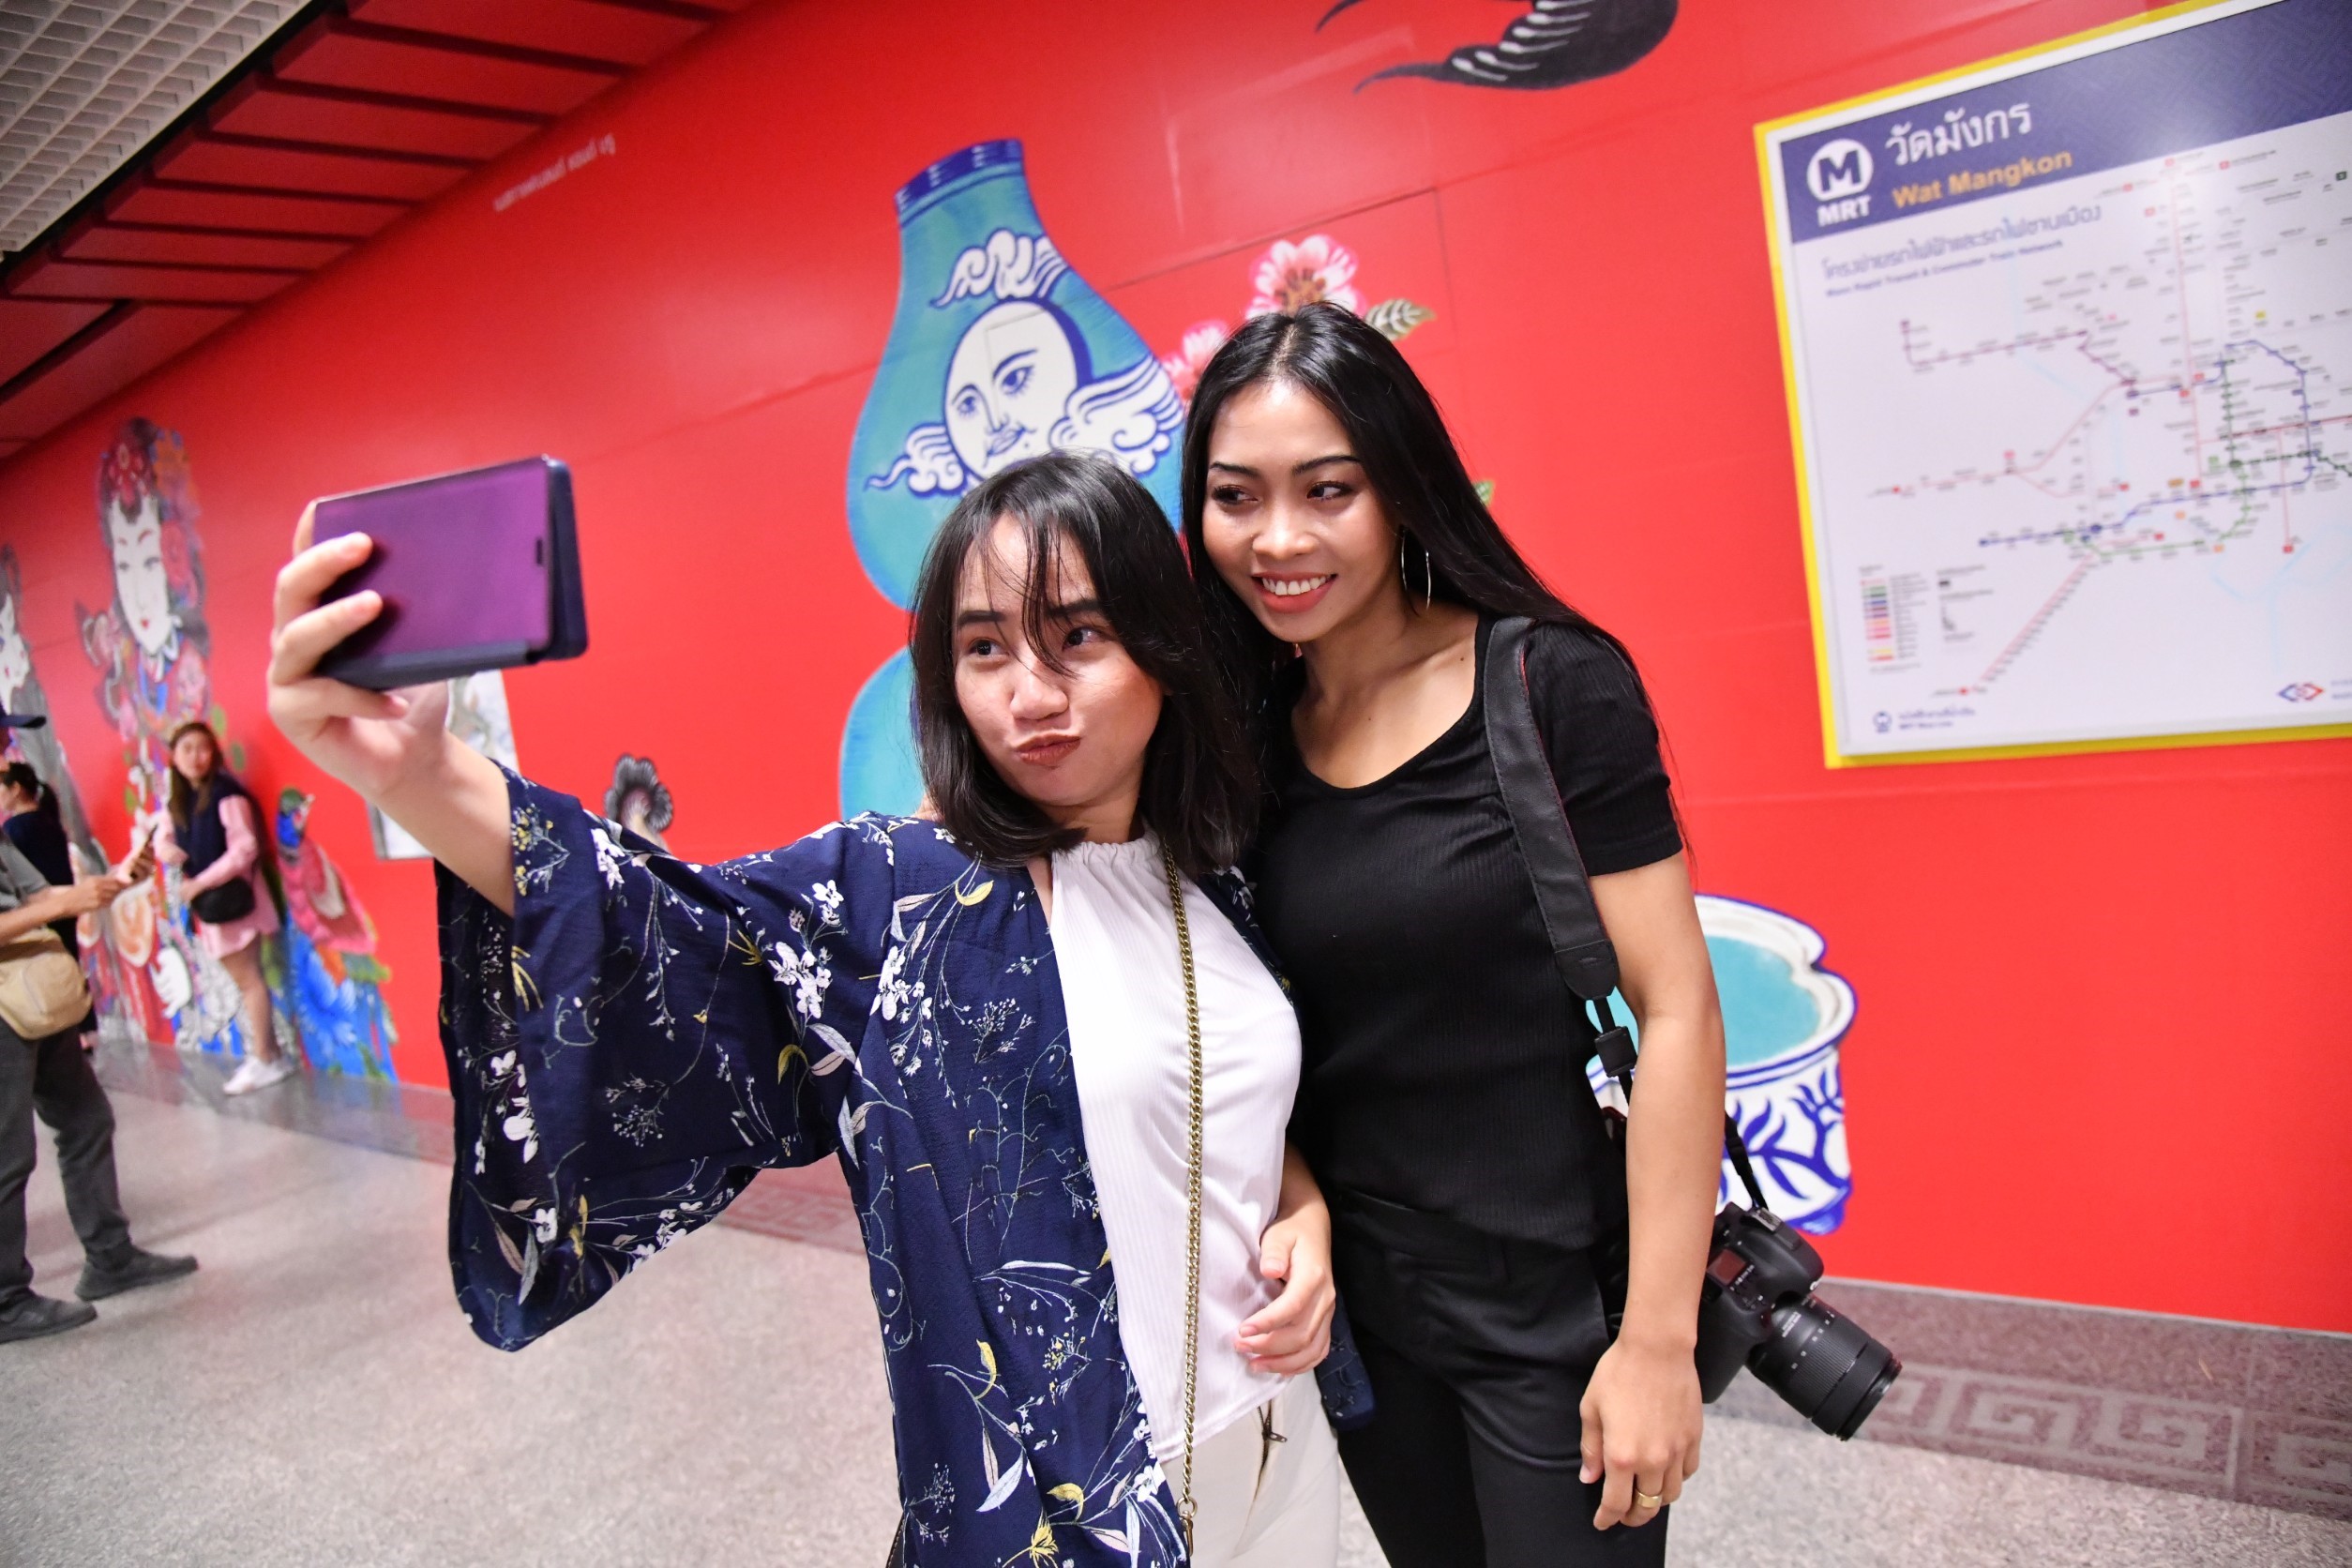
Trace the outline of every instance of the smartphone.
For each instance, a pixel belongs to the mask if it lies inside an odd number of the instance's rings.
[[[369,559],[331,586],[323,603],[370,588],[384,599],[380,616],[321,658],[320,674],[379,690],[580,656],[587,647],[569,474],[563,462],[543,456],[319,499],[314,505],[313,543],[362,532],[374,543]]]
[[[152,871],[155,858],[155,841],[158,830],[151,828],[139,841],[131,856],[124,862],[119,873],[127,882],[134,884],[142,881]]]

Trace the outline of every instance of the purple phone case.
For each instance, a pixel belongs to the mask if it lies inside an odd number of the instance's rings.
[[[550,574],[552,496],[557,465],[537,458],[321,500],[314,514],[314,543],[359,531],[371,536],[375,548],[369,561],[330,588],[327,601],[368,588],[383,594],[386,607],[378,620],[342,642],[319,663],[320,672],[353,684],[384,688],[529,662],[550,646],[553,612]]]

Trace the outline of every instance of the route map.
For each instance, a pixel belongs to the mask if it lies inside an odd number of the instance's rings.
[[[1832,764],[2352,731],[2352,49],[2348,0],[2242,2],[2196,8],[1830,114],[1762,128],[1822,672],[1826,746]]]

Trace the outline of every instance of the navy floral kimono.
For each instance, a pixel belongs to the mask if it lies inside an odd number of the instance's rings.
[[[979,866],[936,823],[863,815],[780,849],[715,867],[672,858],[566,797],[509,776],[517,904],[512,919],[442,872],[443,1035],[458,1110],[450,1244],[459,1299],[477,1335],[516,1349],[593,1304],[636,1264],[716,1215],[763,1168],[839,1155],[862,1221],[895,1410],[906,1556],[915,1565],[1162,1564],[1184,1560],[1172,1494],[1151,1453],[1141,1402],[1120,1349],[1115,1286],[1084,1148],[1055,957],[1030,877]],[[1363,1370],[1336,1323],[1334,1353],[1319,1375],[1334,1419],[1351,1425],[1370,1414]],[[1203,885],[1264,956],[1238,877]]]

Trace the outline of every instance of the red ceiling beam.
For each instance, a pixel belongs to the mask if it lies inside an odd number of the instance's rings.
[[[61,346],[107,311],[108,306],[80,302],[0,300],[0,384],[13,379]]]
[[[148,177],[118,190],[105,204],[105,217],[120,221],[176,225],[206,229],[257,230],[352,240],[369,236],[409,208],[410,204],[387,199],[338,197],[162,181]]]
[[[161,180],[335,195],[388,198],[413,203],[428,199],[464,176],[475,166],[472,160],[445,155],[367,152],[283,139],[244,137],[190,130],[157,152],[150,168]]]
[[[659,58],[717,19],[717,14],[703,7],[647,8],[610,4],[608,0],[539,0],[530,5],[488,5],[479,0],[353,0],[350,9],[354,20],[440,34],[580,53],[641,67]]]
[[[306,274],[305,269],[257,267],[196,267],[171,262],[137,261],[83,262],[46,256],[11,271],[8,287],[11,299],[73,299],[104,303],[117,301],[204,303],[249,305],[268,297]]]
[[[341,256],[354,241],[267,232],[197,229],[185,226],[90,222],[61,238],[54,249],[60,256],[78,261],[168,262],[194,265],[286,267],[313,270]]]
[[[177,354],[243,313],[241,308],[125,304],[114,306],[39,362],[0,386],[0,441],[32,441]]]
[[[548,117],[531,113],[344,90],[283,81],[257,73],[226,96],[209,116],[213,129],[240,135],[318,143],[363,151],[392,150],[462,158],[477,163],[508,150],[550,122]]]
[[[278,80],[447,106],[491,107],[557,117],[609,86],[627,69],[613,63],[392,28],[366,28],[328,17],[274,53],[270,69]]]

